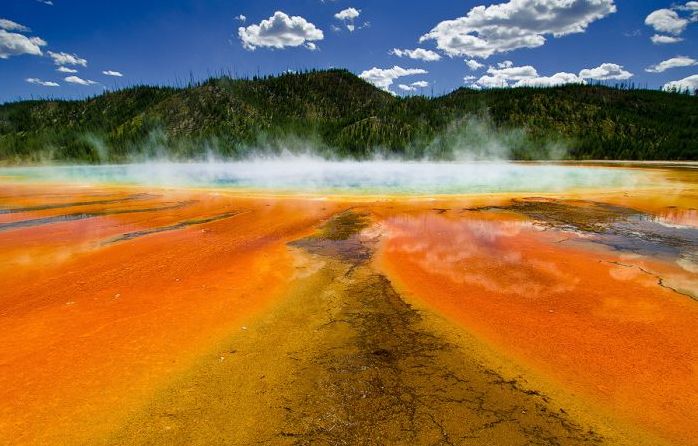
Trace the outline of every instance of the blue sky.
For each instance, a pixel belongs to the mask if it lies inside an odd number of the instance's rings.
[[[4,0],[0,10],[0,52],[0,102],[37,97],[77,98],[132,84],[176,84],[226,71],[239,75],[272,74],[286,70],[343,67],[397,94],[442,93],[466,85],[476,88],[605,80],[612,83],[625,79],[650,88],[659,88],[671,81],[684,80],[682,85],[698,85],[698,58],[698,2],[615,0],[505,0],[495,1],[323,0],[251,1],[196,0],[136,1],[52,0],[52,6],[41,0]],[[411,59],[406,51],[399,57],[390,51],[419,49],[425,50]],[[106,75],[105,71],[119,72],[122,76]]]

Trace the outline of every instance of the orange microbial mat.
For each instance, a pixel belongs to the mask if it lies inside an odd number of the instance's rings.
[[[0,444],[252,444],[256,436],[271,444],[406,444],[698,444],[698,175],[689,168],[652,168],[657,183],[649,187],[463,195],[277,194],[272,190],[198,189],[0,180],[0,440]]]

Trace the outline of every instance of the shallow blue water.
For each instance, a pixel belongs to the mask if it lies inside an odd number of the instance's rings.
[[[629,188],[648,183],[647,174],[642,171],[618,167],[607,167],[525,163],[489,162],[409,162],[391,161],[335,162],[312,159],[274,159],[239,162],[175,163],[155,163],[88,166],[57,166],[0,168],[0,176],[16,180],[62,182],[134,184],[160,186],[189,187],[242,188],[286,191],[303,193],[316,192],[337,192],[373,194],[455,194],[511,192],[557,192],[579,188],[592,189]]]

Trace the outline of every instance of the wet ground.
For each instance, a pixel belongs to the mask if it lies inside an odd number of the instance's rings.
[[[470,445],[695,444],[698,437],[698,306],[698,184],[692,172],[666,171],[666,182],[656,187],[547,194],[506,194],[427,198],[351,196],[301,197],[176,189],[0,183],[0,329],[6,342],[0,345],[0,444],[457,444]]]

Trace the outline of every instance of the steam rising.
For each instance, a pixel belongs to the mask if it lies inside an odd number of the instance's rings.
[[[125,146],[114,146],[107,137],[88,132],[81,135],[78,143],[86,148],[90,162],[103,163],[140,163],[165,160],[179,162],[218,160],[244,160],[292,155],[298,157],[317,157],[330,160],[356,160],[393,159],[412,161],[492,161],[515,160],[559,160],[567,158],[567,142],[559,135],[533,136],[524,128],[497,126],[485,110],[477,114],[446,121],[436,133],[417,131],[406,139],[399,136],[405,129],[391,127],[390,123],[372,118],[356,123],[358,135],[340,132],[333,135],[323,135],[311,126],[287,128],[282,126],[256,131],[249,141],[245,142],[214,135],[199,137],[192,135],[171,135],[164,127],[154,126],[136,142]],[[70,159],[52,152],[48,146],[42,159]]]
[[[420,195],[511,192],[558,192],[577,188],[593,189],[621,187],[628,188],[642,181],[643,174],[628,169],[533,163],[488,162],[438,162],[428,161],[414,162],[387,160],[359,161],[328,161],[317,157],[285,155],[281,157],[256,159],[236,162],[214,162],[188,163],[158,162],[118,165],[30,167],[0,169],[0,175],[21,180],[90,183],[115,183],[160,186],[228,188],[307,193],[327,193],[338,192],[372,194],[416,194]]]

